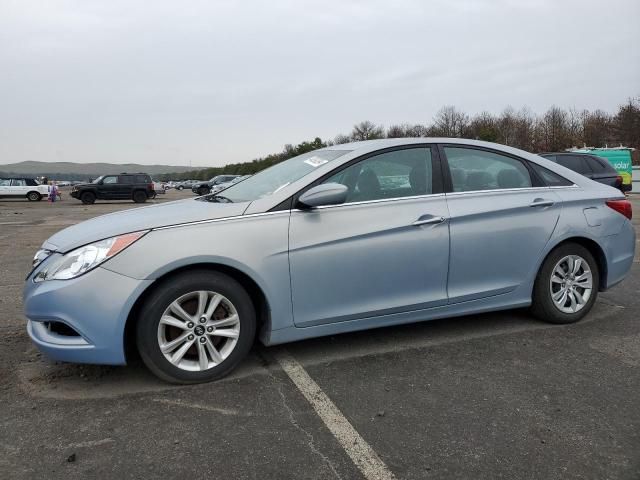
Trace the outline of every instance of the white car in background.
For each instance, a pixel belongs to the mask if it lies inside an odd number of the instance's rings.
[[[38,201],[48,196],[49,190],[48,185],[44,185],[38,184],[33,178],[0,178],[0,198],[25,198],[31,201]]]

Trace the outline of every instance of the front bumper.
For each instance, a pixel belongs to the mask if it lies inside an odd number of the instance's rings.
[[[28,320],[27,331],[34,344],[46,355],[55,360],[82,363],[121,365],[126,363],[124,343],[124,334],[126,321],[136,299],[152,281],[134,279],[99,267],[77,278],[69,280],[53,280],[36,283],[32,282],[33,272],[27,280],[23,291],[25,314]],[[48,327],[52,322],[70,327],[78,335],[64,335],[57,333]]]

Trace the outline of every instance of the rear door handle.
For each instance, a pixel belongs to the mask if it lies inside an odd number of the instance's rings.
[[[546,200],[541,198],[537,198],[528,206],[533,207],[546,207],[554,205],[555,202],[551,200]]]
[[[411,225],[416,226],[418,226],[432,224],[438,224],[442,223],[446,220],[445,217],[440,216],[434,217],[430,215],[423,215]]]

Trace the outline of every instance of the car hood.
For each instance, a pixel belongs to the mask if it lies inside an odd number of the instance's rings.
[[[81,246],[103,239],[131,232],[187,223],[191,222],[217,219],[242,215],[249,203],[216,203],[188,199],[140,208],[134,208],[97,217],[67,228],[55,234],[46,241],[43,248],[64,253]]]

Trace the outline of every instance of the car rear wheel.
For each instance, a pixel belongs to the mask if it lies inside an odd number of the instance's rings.
[[[567,243],[553,250],[545,260],[537,276],[533,292],[532,313],[540,319],[551,323],[562,324],[577,322],[589,312],[595,302],[599,286],[599,273],[598,266],[592,254],[584,246],[574,243]]]
[[[140,190],[138,190],[133,193],[133,201],[136,203],[142,203],[146,202],[147,198],[147,194]]]
[[[42,197],[39,192],[32,191],[27,194],[27,199],[30,201],[40,201]]]
[[[84,192],[81,196],[80,198],[83,204],[92,204],[95,202],[96,198],[95,194],[91,192]]]
[[[253,342],[256,328],[256,315],[251,299],[243,287],[232,278],[219,272],[200,271],[181,274],[164,282],[152,293],[143,306],[136,328],[136,340],[139,353],[147,367],[158,377],[169,382],[184,384],[206,382],[224,377],[246,356]]]

